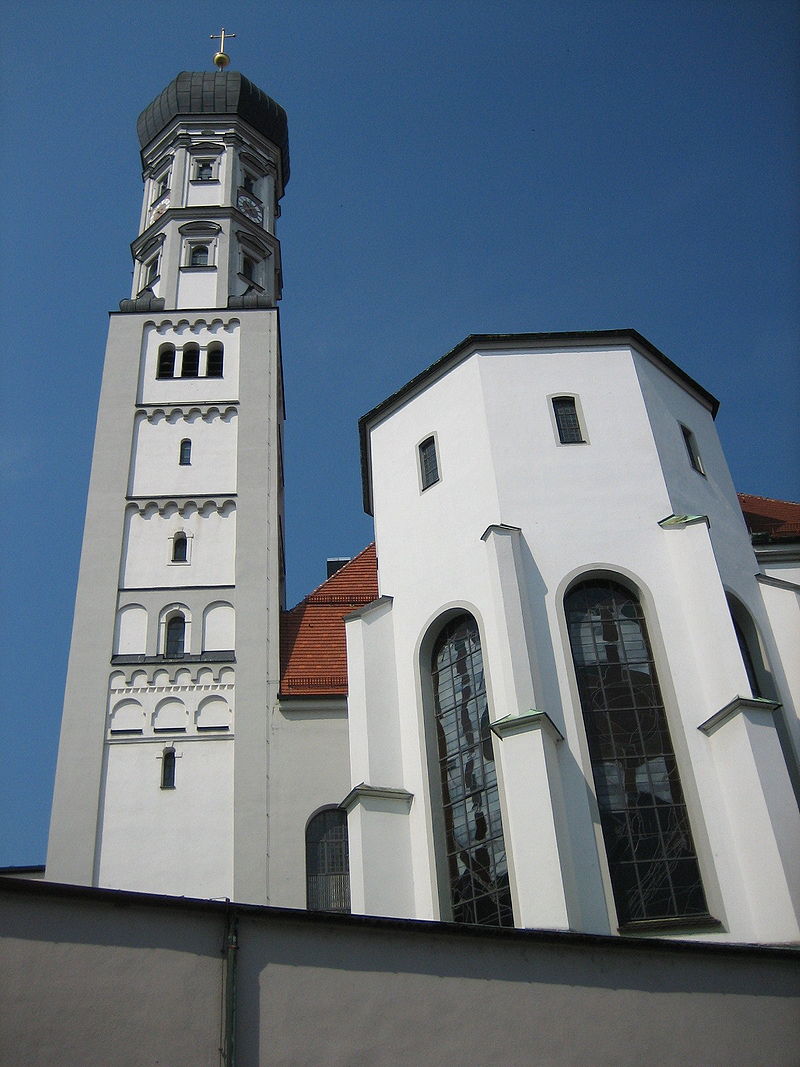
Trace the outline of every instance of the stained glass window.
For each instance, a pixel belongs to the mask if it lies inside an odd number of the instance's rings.
[[[565,607],[602,828],[619,923],[707,915],[707,907],[680,779],[641,605],[635,595],[615,582],[594,579],[577,586],[566,596]]]
[[[514,926],[506,855],[483,669],[482,654],[477,624],[472,616],[463,614],[449,622],[439,636],[432,654],[432,669],[439,764],[453,921],[498,926]]]
[[[312,910],[350,912],[350,892],[347,817],[345,812],[337,808],[329,808],[320,812],[309,821],[306,832],[307,907]]]

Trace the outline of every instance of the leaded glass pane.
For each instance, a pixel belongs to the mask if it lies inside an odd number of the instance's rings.
[[[492,745],[479,635],[475,620],[465,613],[448,624],[437,641],[432,658],[432,672],[448,867],[449,871],[453,919],[458,922],[506,926],[514,926],[496,773]]]
[[[552,401],[560,443],[582,443],[583,438],[576,408],[576,402],[574,397],[555,397]]]
[[[325,809],[309,821],[306,834],[307,907],[314,910],[350,912],[349,862],[347,819],[345,812],[338,808]]]
[[[619,922],[707,914],[707,908],[675,758],[642,610],[636,597],[617,583],[600,581],[583,582],[566,597],[565,608],[603,833]]]

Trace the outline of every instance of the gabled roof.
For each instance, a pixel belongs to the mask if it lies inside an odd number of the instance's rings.
[[[374,542],[340,569],[291,610],[283,613],[281,621],[281,671],[280,694],[285,697],[300,696],[343,696],[347,694],[347,671],[344,617],[355,609],[376,599],[378,595],[376,548]]]
[[[739,493],[738,498],[749,530],[755,541],[780,541],[800,539],[800,503],[780,500],[749,494]]]
[[[631,346],[640,352],[704,404],[715,418],[719,405],[719,401],[632,327],[614,330],[581,331],[469,335],[451,350],[363,416],[359,422],[364,510],[372,515],[371,470],[368,435],[369,427],[425,387],[447,372],[474,351],[490,349],[500,350],[514,346],[528,346],[537,348],[560,347],[570,348],[600,346],[618,344]]]

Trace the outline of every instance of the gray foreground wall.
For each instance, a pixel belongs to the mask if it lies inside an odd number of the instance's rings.
[[[232,918],[238,929],[235,981],[235,1050],[237,1064],[386,1065],[471,1063],[524,1064],[797,1064],[800,1044],[800,972],[796,950],[665,943],[521,931],[469,931],[441,924],[328,916],[0,879],[0,1060],[2,1064],[158,1065],[197,1067],[220,1063],[231,989],[226,989],[224,940]]]

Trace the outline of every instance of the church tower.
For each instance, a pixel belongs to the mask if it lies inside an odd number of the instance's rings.
[[[278,697],[280,612],[283,605],[282,377],[277,301],[281,294],[281,259],[275,224],[289,171],[287,124],[283,109],[241,74],[224,69],[228,57],[219,54],[215,73],[180,73],[137,120],[145,186],[138,234],[133,242],[132,293],[111,316],[95,441],[64,707],[47,863],[47,880],[264,903],[268,902],[269,712]]]

